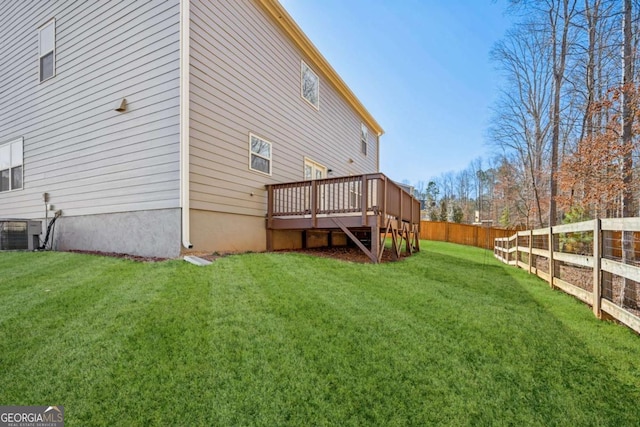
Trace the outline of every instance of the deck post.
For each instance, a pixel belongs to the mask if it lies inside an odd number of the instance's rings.
[[[387,179],[385,175],[384,178],[381,180],[383,187],[382,207],[382,211],[383,219],[387,220]]]
[[[273,239],[273,235],[274,231],[271,229],[267,228],[266,233],[266,248],[268,252],[272,252],[274,250]]]
[[[274,195],[274,190],[272,185],[267,185],[267,228],[271,228],[272,226],[273,217]]]
[[[401,241],[398,241],[398,228],[397,230],[398,221],[394,219],[390,221],[391,225],[392,239],[392,244],[393,248],[392,259],[397,260],[399,257],[399,248],[401,244]]]
[[[317,201],[318,195],[317,186],[317,182],[318,181],[315,180],[311,181],[311,212],[312,224],[312,228],[316,228],[317,226]]]
[[[267,205],[266,228],[266,249],[270,252],[274,250],[273,239],[273,231],[272,227],[273,217],[274,191],[272,185],[267,185]]]
[[[380,242],[380,228],[377,220],[375,225],[371,227],[371,254],[375,257],[375,261],[371,256],[372,262],[376,263],[380,260],[379,256]]]
[[[411,223],[404,223],[403,221],[402,226],[403,230],[405,230],[406,234],[405,250],[408,254],[412,254],[413,253],[412,240],[412,227]]]
[[[368,195],[368,175],[361,175],[361,201],[362,225],[367,227],[368,221],[367,213]]]

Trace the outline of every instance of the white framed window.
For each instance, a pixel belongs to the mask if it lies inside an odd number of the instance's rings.
[[[271,176],[272,170],[272,143],[261,138],[251,133],[249,135],[249,168],[254,171],[266,174]]]
[[[319,109],[319,78],[317,74],[303,61],[301,61],[301,95],[303,98],[317,109]]]
[[[360,135],[361,147],[361,152],[365,155],[367,155],[368,139],[368,129],[365,125],[361,123],[361,131]]]
[[[21,189],[23,188],[23,138],[19,138],[0,145],[0,192],[4,192]]]
[[[55,20],[52,20],[38,29],[39,37],[39,75],[40,83],[55,76]]]
[[[324,166],[310,159],[305,157],[304,160],[304,179],[309,180],[322,179],[327,177],[327,173],[328,169]]]

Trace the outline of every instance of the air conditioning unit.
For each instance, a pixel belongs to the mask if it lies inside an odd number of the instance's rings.
[[[42,232],[42,221],[38,220],[8,219],[0,219],[0,250],[36,250],[40,245],[40,236]]]

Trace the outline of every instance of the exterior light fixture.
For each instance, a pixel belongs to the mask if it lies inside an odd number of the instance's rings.
[[[119,112],[123,112],[127,111],[127,102],[125,98],[123,98],[118,108],[115,109],[115,111]]]

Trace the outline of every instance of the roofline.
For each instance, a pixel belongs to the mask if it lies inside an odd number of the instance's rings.
[[[311,61],[331,83],[348,103],[363,117],[366,124],[375,132],[380,136],[385,132],[382,128],[329,63],[314,45],[280,3],[276,0],[256,0],[269,15],[284,31],[294,43]]]

